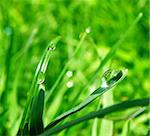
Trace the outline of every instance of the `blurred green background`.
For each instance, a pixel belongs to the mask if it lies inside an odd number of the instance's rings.
[[[122,69],[127,68],[129,71],[127,78],[116,87],[113,92],[113,103],[115,103],[130,99],[148,97],[148,91],[150,90],[149,77],[149,37],[148,29],[149,29],[148,19],[149,13],[148,0],[111,0],[109,1],[103,0],[23,0],[1,0],[0,3],[0,94],[1,98],[0,117],[0,135],[13,135],[16,133],[26,100],[29,91],[36,67],[40,59],[45,48],[50,41],[57,36],[61,35],[61,40],[58,44],[56,49],[52,55],[46,74],[46,93],[48,94],[52,86],[55,82],[67,62],[71,57],[75,50],[85,30],[90,30],[90,32],[84,39],[79,50],[70,62],[65,75],[63,77],[52,95],[52,99],[48,103],[50,109],[47,114],[44,115],[45,122],[47,123],[61,113],[69,109],[83,100],[95,89],[100,86],[102,73],[109,68],[114,69]],[[131,135],[139,136],[146,135],[148,130],[148,121],[149,117],[146,113],[131,121]],[[62,132],[58,135],[77,136],[81,135],[85,136],[92,135],[93,119]],[[98,99],[82,111],[71,117],[70,119],[75,119],[92,111],[96,110],[99,101]],[[125,120],[120,121],[114,121],[113,131],[113,135],[117,136],[121,134]],[[112,56],[107,63],[102,68],[98,69],[101,62],[108,52],[112,50],[114,46],[119,42],[117,49],[114,51]],[[132,25],[135,20],[140,13],[144,14],[132,27]]]

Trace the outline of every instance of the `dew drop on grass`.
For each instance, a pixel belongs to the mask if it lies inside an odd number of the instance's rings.
[[[103,78],[102,77],[102,82],[101,87],[103,88],[107,88],[108,86],[107,81]]]
[[[108,83],[107,82],[110,78],[112,74],[112,70],[110,69],[109,69],[105,71],[102,77],[102,82],[101,87],[105,88],[108,87]]]
[[[121,79],[124,73],[122,70],[118,71],[109,69],[110,70],[108,70],[103,74],[102,79],[102,83],[101,87],[105,87],[104,88],[112,86],[118,81]],[[123,70],[126,72],[127,74],[127,70]]]
[[[54,50],[55,50],[56,46],[55,48],[54,43],[51,43],[51,46],[49,47],[48,48],[49,51]]]
[[[40,72],[38,78],[38,84],[40,84],[44,83],[45,79],[45,74],[42,72]]]

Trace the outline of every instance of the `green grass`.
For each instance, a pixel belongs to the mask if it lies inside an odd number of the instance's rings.
[[[113,1],[97,0],[54,0],[50,1],[46,0],[41,1],[39,0],[8,0],[10,1],[1,0],[0,3],[0,125],[0,135],[13,136],[17,133],[35,135],[35,134],[46,135],[52,134],[60,136],[67,136],[90,135],[94,136],[105,135],[107,130],[107,135],[139,136],[148,134],[149,124],[148,101],[150,87],[149,80],[149,15],[148,0],[122,1],[117,0]],[[108,80],[111,78],[104,72],[109,69],[116,71],[128,69],[128,74],[119,75],[115,77],[114,73],[110,76],[114,76],[113,80]],[[101,93],[104,83],[104,76],[110,86]],[[113,81],[117,78],[122,77],[127,76],[119,83]],[[92,95],[98,87],[99,92],[95,95]]]

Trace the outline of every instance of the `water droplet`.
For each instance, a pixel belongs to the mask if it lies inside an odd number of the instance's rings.
[[[53,42],[51,42],[50,47],[49,45],[48,50],[55,50],[57,48],[55,47]]]
[[[112,71],[113,70],[109,69],[105,71],[102,77],[102,78],[106,80],[110,79],[112,74]]]
[[[42,72],[40,72],[38,76],[38,84],[40,84],[44,83],[45,79],[45,74]]]
[[[103,78],[102,77],[102,82],[101,87],[106,88],[108,87],[107,81]]]
[[[114,85],[114,83],[118,81],[122,76],[122,74],[123,74],[121,70],[119,71],[109,69],[105,72],[104,73],[102,77],[102,83],[101,87],[108,87]]]

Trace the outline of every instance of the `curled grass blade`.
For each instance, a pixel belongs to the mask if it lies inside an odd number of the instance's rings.
[[[85,107],[89,104],[99,96],[101,95],[110,89],[114,86],[119,82],[124,79],[127,73],[127,70],[123,70],[121,71],[120,71],[109,80],[106,82],[108,83],[107,86],[101,87],[97,89],[84,101],[80,104],[68,111],[64,113],[58,117],[46,127],[46,130],[53,127],[54,126],[64,119],[70,115],[71,115],[79,111]]]
[[[41,74],[40,76],[41,72],[43,76],[44,76],[49,60],[50,56],[50,52],[54,49],[57,43],[60,39],[60,36],[59,36],[49,43],[45,50],[37,67],[32,83],[29,93],[29,94],[26,105],[25,106],[21,122],[19,130],[20,132],[23,129],[27,119],[29,118],[29,114],[31,105],[31,102],[34,96],[36,96],[38,92],[38,88],[39,84],[38,83],[38,79],[41,83]]]
[[[150,105],[149,104],[150,98],[144,98],[142,99],[138,99],[125,101],[118,104],[113,105],[97,111],[93,112],[90,113],[80,118],[73,120],[62,125],[57,126],[53,128],[50,128],[45,131],[41,134],[38,136],[47,136],[58,133],[59,132],[67,128],[69,128],[73,126],[88,120],[95,118],[102,118],[107,115],[118,111],[125,110],[127,109],[141,106],[141,107]]]

